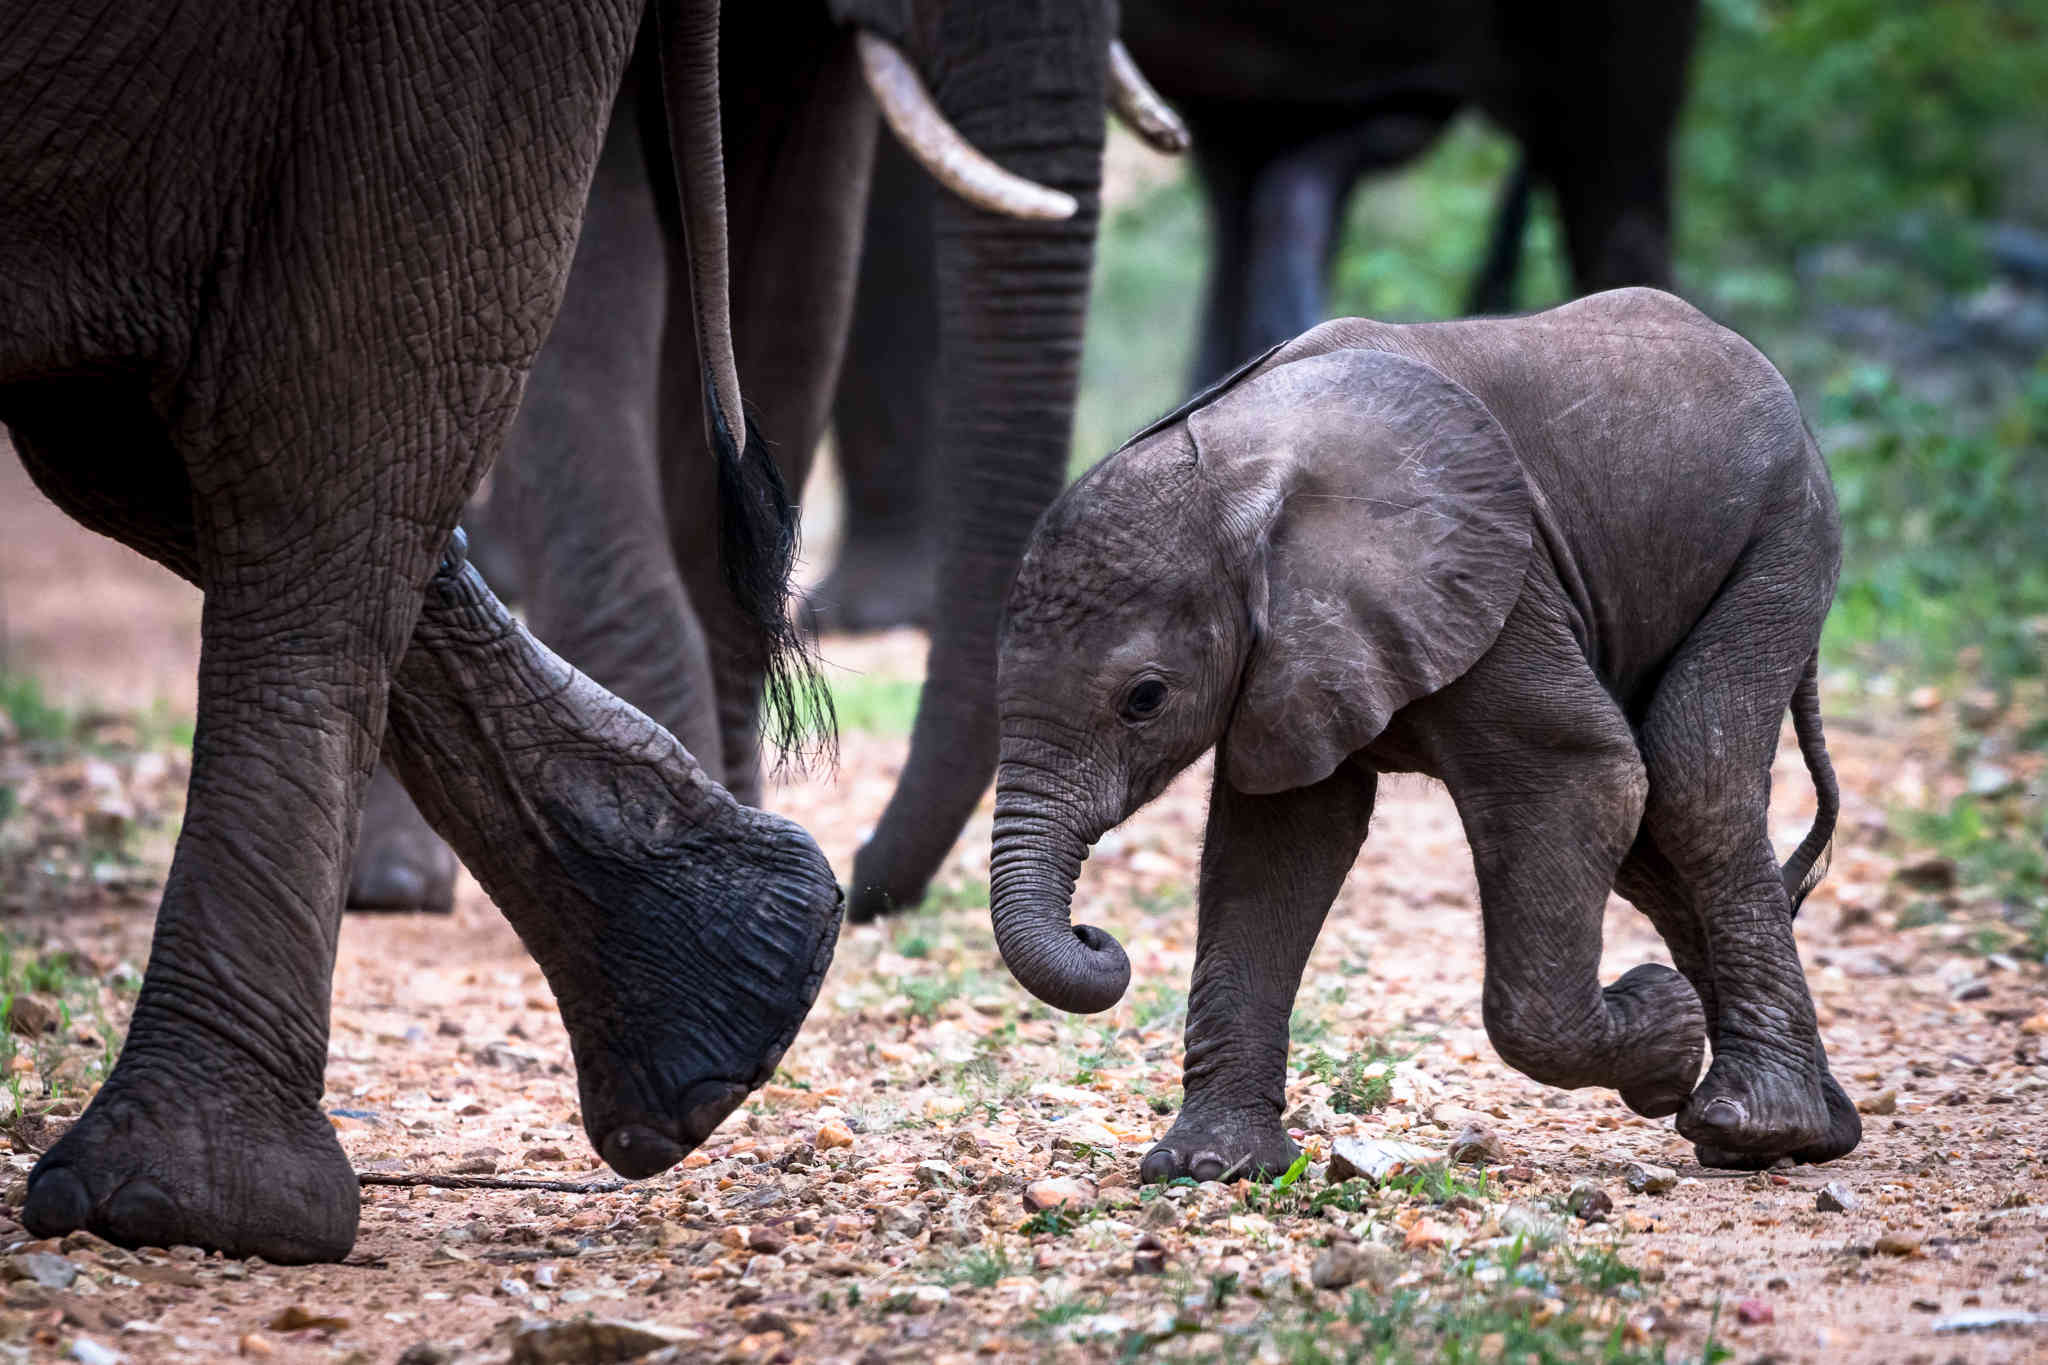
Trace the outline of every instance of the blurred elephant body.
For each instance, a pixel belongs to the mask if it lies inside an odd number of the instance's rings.
[[[603,129],[643,18],[638,3],[365,4],[66,7],[0,2],[0,422],[39,487],[80,521],[151,556],[204,590],[199,702],[188,804],[126,1043],[106,1084],[31,1173],[20,1220],[40,1238],[86,1229],[124,1245],[195,1245],[276,1262],[340,1259],[356,1235],[359,1183],[321,1107],[336,937],[362,800],[380,749],[511,920],[555,991],[575,1054],[585,1129],[611,1166],[639,1178],[680,1160],[771,1070],[806,1013],[837,939],[836,886],[814,842],[789,822],[738,806],[663,729],[568,667],[513,622],[468,564],[457,516],[496,453],[560,298]],[[685,281],[700,426],[722,475],[714,522],[727,581],[752,613],[757,656],[778,664],[790,529],[771,463],[745,435],[728,328],[715,5],[662,0],[662,79],[690,244]]]
[[[1189,125],[1213,244],[1190,386],[1199,390],[1245,359],[1309,328],[1326,315],[1326,284],[1350,191],[1362,176],[1400,166],[1424,152],[1462,109],[1478,108],[1519,143],[1523,161],[1504,188],[1488,252],[1475,280],[1468,312],[1510,312],[1532,185],[1549,184],[1556,192],[1577,292],[1635,284],[1671,287],[1669,147],[1683,96],[1698,2],[1456,0],[1438,6],[1237,4],[1222,0],[1122,0],[1121,34],[1137,63]],[[834,407],[837,452],[849,489],[840,563],[817,594],[823,620],[866,631],[930,620],[933,565],[925,487],[934,460],[929,399],[886,378],[932,372],[929,237],[917,228],[915,197],[895,192],[871,201],[854,330],[864,340],[851,351]]]
[[[1791,931],[1793,913],[1824,870],[1837,802],[1817,705],[1816,652],[1839,566],[1839,531],[1828,473],[1784,381],[1755,350],[1668,294],[1631,288],[1521,319],[1401,326],[1342,319],[1286,343],[1138,436],[1063,495],[1037,531],[1009,602],[1000,663],[1001,751],[991,868],[992,919],[1005,963],[1035,995],[1070,1011],[1108,1009],[1128,985],[1129,961],[1110,936],[1069,918],[1085,850],[1213,745],[1218,756],[1202,857],[1183,1113],[1142,1167],[1149,1180],[1287,1167],[1297,1153],[1281,1125],[1290,1011],[1311,946],[1367,832],[1379,772],[1417,772],[1442,780],[1455,800],[1473,852],[1484,922],[1486,1028],[1502,1059],[1547,1085],[1614,1087],[1639,1114],[1673,1115],[1709,1165],[1748,1166],[1841,1156],[1859,1141],[1858,1117],[1829,1072]],[[1788,705],[1820,800],[1813,830],[1781,869],[1768,836],[1771,767]],[[1603,908],[1612,889],[1636,903],[1665,938],[1678,969],[1641,965],[1603,989],[1598,979]],[[1706,1042],[1715,1060],[1695,1087]]]
[[[889,42],[919,71],[943,119],[1005,169],[1075,201],[1068,217],[1024,220],[986,211],[938,188],[887,138],[899,188],[919,197],[933,275],[931,348],[947,357],[943,389],[897,375],[877,377],[873,402],[907,390],[919,393],[945,471],[930,491],[931,543],[946,585],[905,778],[854,873],[853,914],[917,900],[994,773],[993,654],[1001,603],[1030,527],[1064,481],[1096,211],[1111,29],[1103,0],[959,4],[834,0],[831,6],[761,7],[725,24],[725,86],[748,97],[725,126],[733,218],[734,336],[750,393],[774,396],[776,455],[792,488],[806,478],[847,337],[876,115],[854,67],[826,66],[824,54],[851,52],[856,32]],[[605,148],[561,316],[542,353],[479,525],[490,556],[518,581],[532,626],[576,664],[663,723],[744,802],[759,799],[758,670],[744,626],[725,611],[699,533],[713,490],[679,454],[696,379],[673,345],[675,308],[665,329],[658,285],[679,245],[645,172],[658,133],[622,103]],[[355,880],[363,904],[377,903],[379,884],[432,885],[436,876],[392,876],[418,856],[401,818],[385,859],[359,861]]]

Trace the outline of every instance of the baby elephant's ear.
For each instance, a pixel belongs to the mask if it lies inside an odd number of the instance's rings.
[[[1510,437],[1476,396],[1430,366],[1384,351],[1344,350],[1285,363],[1187,418],[1203,462],[1226,479],[1233,470],[1277,504],[1251,574],[1257,636],[1224,744],[1227,776],[1240,791],[1267,793],[1313,784],[1379,735],[1397,709],[1457,679],[1492,645],[1520,591],[1532,545],[1530,494]]]

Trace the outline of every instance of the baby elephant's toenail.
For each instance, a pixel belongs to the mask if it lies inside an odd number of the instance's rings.
[[[23,1225],[38,1238],[59,1237],[85,1226],[90,1213],[90,1198],[82,1181],[69,1169],[61,1167],[47,1171],[38,1171],[32,1177],[21,1217]]]
[[[1748,1118],[1746,1108],[1737,1100],[1727,1097],[1720,1097],[1711,1101],[1701,1113],[1700,1120],[1704,1125],[1723,1130],[1739,1130],[1747,1124]]]
[[[190,1241],[183,1231],[183,1218],[178,1207],[158,1185],[146,1178],[136,1178],[123,1185],[107,1203],[106,1224],[111,1239],[129,1245],[174,1246]]]
[[[683,1097],[683,1131],[693,1146],[704,1141],[720,1123],[744,1101],[748,1092],[745,1086],[729,1082],[706,1081],[693,1086]]]
[[[1228,1167],[1224,1158],[1219,1154],[1212,1151],[1203,1151],[1195,1154],[1189,1164],[1189,1173],[1197,1182],[1210,1181],[1220,1179]]]
[[[625,1125],[606,1136],[600,1153],[608,1165],[627,1179],[643,1179],[667,1170],[684,1156],[684,1149],[672,1139],[642,1125]]]

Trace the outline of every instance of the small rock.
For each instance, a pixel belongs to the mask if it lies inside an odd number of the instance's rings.
[[[1536,1248],[1546,1247],[1564,1240],[1568,1234],[1568,1228],[1563,1220],[1538,1207],[1527,1204],[1516,1204],[1508,1207],[1499,1217],[1503,1234],[1512,1237],[1519,1237]]]
[[[561,1163],[567,1161],[567,1156],[561,1147],[549,1145],[530,1148],[522,1155],[522,1164],[529,1166]]]
[[[1326,1133],[1336,1125],[1336,1115],[1327,1101],[1311,1096],[1300,1103],[1283,1118],[1283,1126],[1306,1133]]]
[[[69,1351],[70,1357],[84,1365],[116,1365],[123,1359],[118,1353],[88,1337],[81,1336],[74,1338]]]
[[[926,1284],[916,1286],[892,1297],[891,1302],[911,1314],[928,1314],[938,1312],[950,1304],[950,1291],[941,1286]]]
[[[345,1331],[351,1324],[350,1318],[310,1313],[300,1305],[292,1305],[279,1312],[266,1324],[270,1330],[283,1333],[305,1330],[319,1330],[333,1332]]]
[[[1051,1131],[1052,1143],[1054,1151],[1116,1151],[1120,1140],[1098,1122],[1079,1118],[1068,1118],[1054,1125]]]
[[[1133,1252],[1132,1265],[1132,1273],[1151,1275],[1164,1273],[1167,1257],[1164,1248],[1156,1245],[1149,1247],[1141,1245]]]
[[[521,1325],[513,1337],[509,1365],[599,1365],[603,1362],[621,1362],[636,1359],[673,1345],[680,1346],[696,1343],[698,1333],[648,1322],[586,1318],[560,1321],[530,1321]]]
[[[1451,1142],[1448,1149],[1449,1158],[1454,1163],[1470,1165],[1495,1165],[1505,1161],[1508,1154],[1504,1142],[1495,1131],[1482,1125],[1472,1124],[1463,1128]]]
[[[1667,1193],[1677,1186],[1678,1174],[1672,1169],[1644,1162],[1629,1162],[1624,1170],[1624,1182],[1632,1192],[1656,1195]]]
[[[472,1155],[458,1159],[448,1169],[451,1174],[464,1175],[494,1175],[498,1169],[496,1160],[490,1156]]]
[[[1940,689],[1931,685],[1914,688],[1907,696],[1906,703],[1909,710],[1917,714],[1927,714],[1939,709],[1943,703],[1944,697]]]
[[[1938,1334],[1984,1331],[2003,1327],[2048,1325],[2048,1314],[2023,1310],[1997,1309],[1971,1309],[1938,1319],[1932,1325],[1932,1331]]]
[[[2010,770],[1997,764],[1979,761],[1971,764],[1966,774],[1966,786],[1969,795],[1984,798],[1991,798],[2007,794],[2018,789],[2020,784]]]
[[[951,1165],[943,1161],[922,1161],[915,1167],[914,1176],[919,1187],[925,1190],[950,1188],[956,1182],[956,1175]]]
[[[6,1024],[9,1031],[21,1036],[36,1036],[56,1032],[63,1018],[58,1003],[46,994],[24,993],[14,996],[7,1009]]]
[[[1774,1311],[1770,1304],[1758,1298],[1745,1298],[1737,1304],[1735,1314],[1738,1321],[1745,1325],[1762,1325],[1774,1323]]]
[[[913,1239],[925,1230],[928,1221],[926,1212],[921,1205],[891,1205],[877,1209],[874,1216],[876,1230],[886,1236],[908,1240]]]
[[[266,1338],[260,1334],[252,1332],[240,1337],[237,1342],[237,1354],[246,1357],[268,1357],[275,1354],[275,1346]]]
[[[1097,1188],[1093,1182],[1081,1177],[1055,1177],[1036,1181],[1027,1186],[1023,1194],[1023,1202],[1028,1209],[1039,1211],[1058,1208],[1076,1210],[1092,1207],[1098,1196]]]
[[[1441,1166],[1445,1160],[1443,1154],[1415,1144],[1391,1141],[1344,1138],[1333,1143],[1327,1169],[1329,1181],[1333,1184],[1360,1177],[1376,1184],[1402,1172]]]
[[[1318,1289],[1344,1288],[1362,1280],[1379,1287],[1401,1274],[1402,1258],[1390,1248],[1376,1243],[1337,1242],[1324,1250],[1314,1263],[1311,1272],[1311,1283]]]
[[[851,1148],[854,1144],[854,1136],[846,1126],[837,1122],[827,1122],[821,1126],[813,1140],[813,1146],[820,1151],[846,1148]]]
[[[1859,1201],[1850,1188],[1840,1181],[1829,1181],[1816,1194],[1815,1206],[1818,1211],[1836,1213],[1853,1211],[1858,1207]]]
[[[443,1017],[436,1024],[436,1034],[443,1037],[458,1038],[465,1036],[465,1029],[461,1023],[451,1018]],[[440,1351],[442,1349],[429,1343],[422,1343],[408,1351],[413,1350]],[[404,1357],[401,1357],[401,1365],[405,1365]]]
[[[1886,1116],[1895,1114],[1897,1109],[1897,1090],[1888,1089],[1878,1094],[1860,1099],[1856,1102],[1856,1109],[1861,1114],[1877,1116]]]
[[[1589,1181],[1578,1181],[1572,1187],[1567,1198],[1567,1209],[1573,1215],[1588,1223],[1600,1221],[1614,1208],[1612,1198],[1596,1183]]]
[[[788,1239],[775,1229],[765,1226],[756,1226],[751,1229],[746,1242],[747,1247],[753,1251],[772,1256],[779,1255],[788,1245]]]
[[[1139,1221],[1142,1227],[1156,1231],[1176,1228],[1182,1223],[1181,1212],[1177,1206],[1165,1198],[1155,1198],[1146,1205]]]
[[[2005,709],[2005,702],[1997,691],[1989,688],[1974,688],[1965,692],[1958,700],[1958,714],[1963,723],[1971,729],[1982,731],[1995,726]]]
[[[33,1251],[17,1253],[9,1257],[0,1269],[0,1275],[11,1281],[31,1281],[45,1289],[56,1290],[68,1289],[78,1277],[78,1267],[65,1257],[47,1252]]]
[[[1932,892],[1940,892],[1954,889],[1957,879],[1957,867],[1952,859],[1935,855],[1900,864],[1893,872],[1893,879],[1915,889]]]
[[[1991,993],[1990,983],[1982,977],[1971,977],[1957,982],[1950,990],[1950,999],[1959,1002],[1966,1002],[1987,998]]]
[[[449,1365],[454,1358],[453,1350],[440,1344],[431,1342],[419,1342],[405,1349],[397,1359],[396,1365]]]
[[[1910,1257],[1919,1254],[1924,1240],[1919,1235],[1900,1231],[1888,1231],[1878,1237],[1873,1248],[1878,1254],[1902,1257]]]

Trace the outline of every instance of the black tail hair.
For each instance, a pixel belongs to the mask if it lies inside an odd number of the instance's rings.
[[[836,718],[830,695],[820,674],[811,637],[788,609],[798,545],[799,512],[779,468],[751,419],[744,420],[745,447],[736,442],[707,374],[706,404],[717,469],[720,564],[730,597],[757,635],[763,688],[761,730],[764,739],[800,767],[817,757],[836,761]]]

